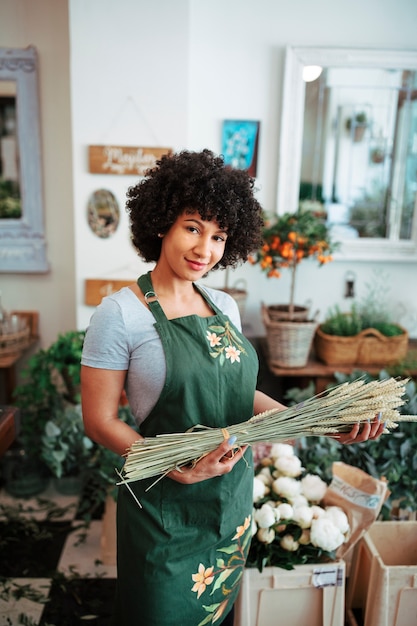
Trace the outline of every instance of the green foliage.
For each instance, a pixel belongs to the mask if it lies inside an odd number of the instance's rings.
[[[346,313],[341,311],[337,305],[330,310],[327,318],[320,327],[323,332],[329,335],[342,336],[354,336],[366,329],[373,328],[377,330],[385,336],[390,337],[400,335],[404,332],[401,327],[386,320],[378,319],[382,316],[375,317],[365,308],[359,307],[353,303],[350,311]]]
[[[325,333],[329,335],[342,336],[354,336],[366,329],[373,328],[377,330],[382,334],[389,337],[395,336],[403,334],[403,329],[392,321],[386,300],[387,285],[389,282],[386,277],[381,274],[376,274],[373,282],[365,284],[367,291],[365,296],[359,303],[353,302],[349,312],[342,312],[339,306],[337,305],[330,309],[324,322],[320,325],[320,329]]]
[[[63,335],[59,335],[58,339],[47,349],[41,349],[30,358],[23,373],[24,380],[14,391],[14,402],[21,410],[21,432],[18,440],[29,454],[39,458],[42,454],[42,437],[47,423],[53,416],[62,414],[69,403],[74,405],[80,402],[80,361],[85,331],[70,331]]]
[[[56,413],[53,418],[46,423],[42,439],[42,447],[41,456],[53,474],[58,478],[65,476],[76,476],[83,472],[84,467],[89,463],[90,458],[94,444],[85,434],[80,405],[68,405],[64,410]]]
[[[348,118],[346,121],[346,126],[347,130],[350,130],[353,122],[355,126],[356,125],[363,125],[367,123],[367,116],[365,111],[361,111],[356,114],[353,118]]]
[[[22,427],[19,441],[27,453],[38,459],[42,459],[53,475],[57,477],[76,475],[77,471],[82,474],[84,486],[80,508],[80,515],[86,520],[91,519],[97,509],[104,501],[108,493],[115,495],[118,477],[115,469],[121,469],[124,459],[90,440],[85,434],[80,404],[80,386],[81,358],[85,331],[70,331],[62,335],[46,350],[39,350],[29,361],[24,374],[26,380],[15,390],[15,404],[21,408],[22,418]],[[134,427],[136,427],[128,405],[119,406],[119,418]]]

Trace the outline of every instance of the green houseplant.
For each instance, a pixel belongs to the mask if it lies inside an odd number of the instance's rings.
[[[5,461],[4,471],[7,489],[18,495],[31,496],[43,490],[51,476],[56,475],[45,458],[44,437],[47,423],[64,413],[67,407],[73,407],[79,402],[80,364],[81,353],[84,337],[84,331],[70,331],[59,336],[49,348],[38,350],[29,360],[23,374],[23,381],[14,391],[14,403],[21,411],[21,427],[15,447]]]
[[[368,125],[368,120],[367,115],[365,111],[361,111],[346,120],[346,128],[349,133],[353,133],[353,141],[358,142],[362,141],[365,131]]]
[[[80,365],[85,331],[68,331],[57,338],[49,348],[40,350],[31,357],[24,372],[24,381],[15,389],[15,403],[21,410],[22,424],[18,442],[19,446],[19,460],[24,455],[33,464],[40,465],[41,474],[57,479],[65,478],[81,480],[82,493],[80,510],[84,518],[90,518],[101,506],[117,480],[116,468],[120,468],[122,461],[119,457],[94,443],[85,435],[80,404]],[[119,408],[119,418],[134,425],[127,401],[123,393]],[[26,484],[28,480],[28,472],[24,471],[21,478]],[[59,489],[66,489],[66,482],[60,482]]]
[[[329,312],[323,323],[318,326],[314,339],[314,345],[317,358],[329,365],[343,364],[376,365],[386,366],[400,361],[406,356],[408,345],[408,332],[401,326],[393,321],[387,305],[384,299],[384,277],[376,275],[373,283],[367,285],[367,294],[361,302],[351,304],[350,311],[344,312],[336,305]]]

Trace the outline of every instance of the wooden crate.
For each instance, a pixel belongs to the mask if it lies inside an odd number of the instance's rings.
[[[294,570],[286,570],[275,567],[267,567],[261,572],[253,568],[248,568],[244,571],[241,590],[236,605],[235,626],[279,626],[283,624],[291,626],[343,626],[345,614],[345,561],[339,561],[335,563],[297,566]]]
[[[417,624],[417,521],[388,521],[374,523],[355,548],[349,579],[347,584],[346,603],[348,623],[352,626],[407,626]]]

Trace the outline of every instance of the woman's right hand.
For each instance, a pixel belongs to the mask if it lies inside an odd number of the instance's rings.
[[[207,454],[191,465],[185,466],[178,470],[174,470],[169,473],[168,477],[182,484],[193,484],[229,473],[242,457],[248,446],[236,447],[235,443],[236,439],[234,436],[225,441],[213,451]]]

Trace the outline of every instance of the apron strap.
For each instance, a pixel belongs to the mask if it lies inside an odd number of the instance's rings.
[[[158,300],[158,297],[153,288],[150,274],[151,274],[150,270],[148,273],[141,276],[137,279],[137,283],[142,292],[149,307],[157,322],[163,321],[167,319],[163,310]]]
[[[146,274],[142,275],[137,279],[137,283],[142,292],[151,311],[158,322],[160,322],[167,319],[163,310],[158,300],[158,297],[153,288],[151,277],[151,273],[150,271]],[[216,315],[223,315],[222,311],[215,305],[204,290],[198,285],[194,283],[194,287],[213,310]]]

